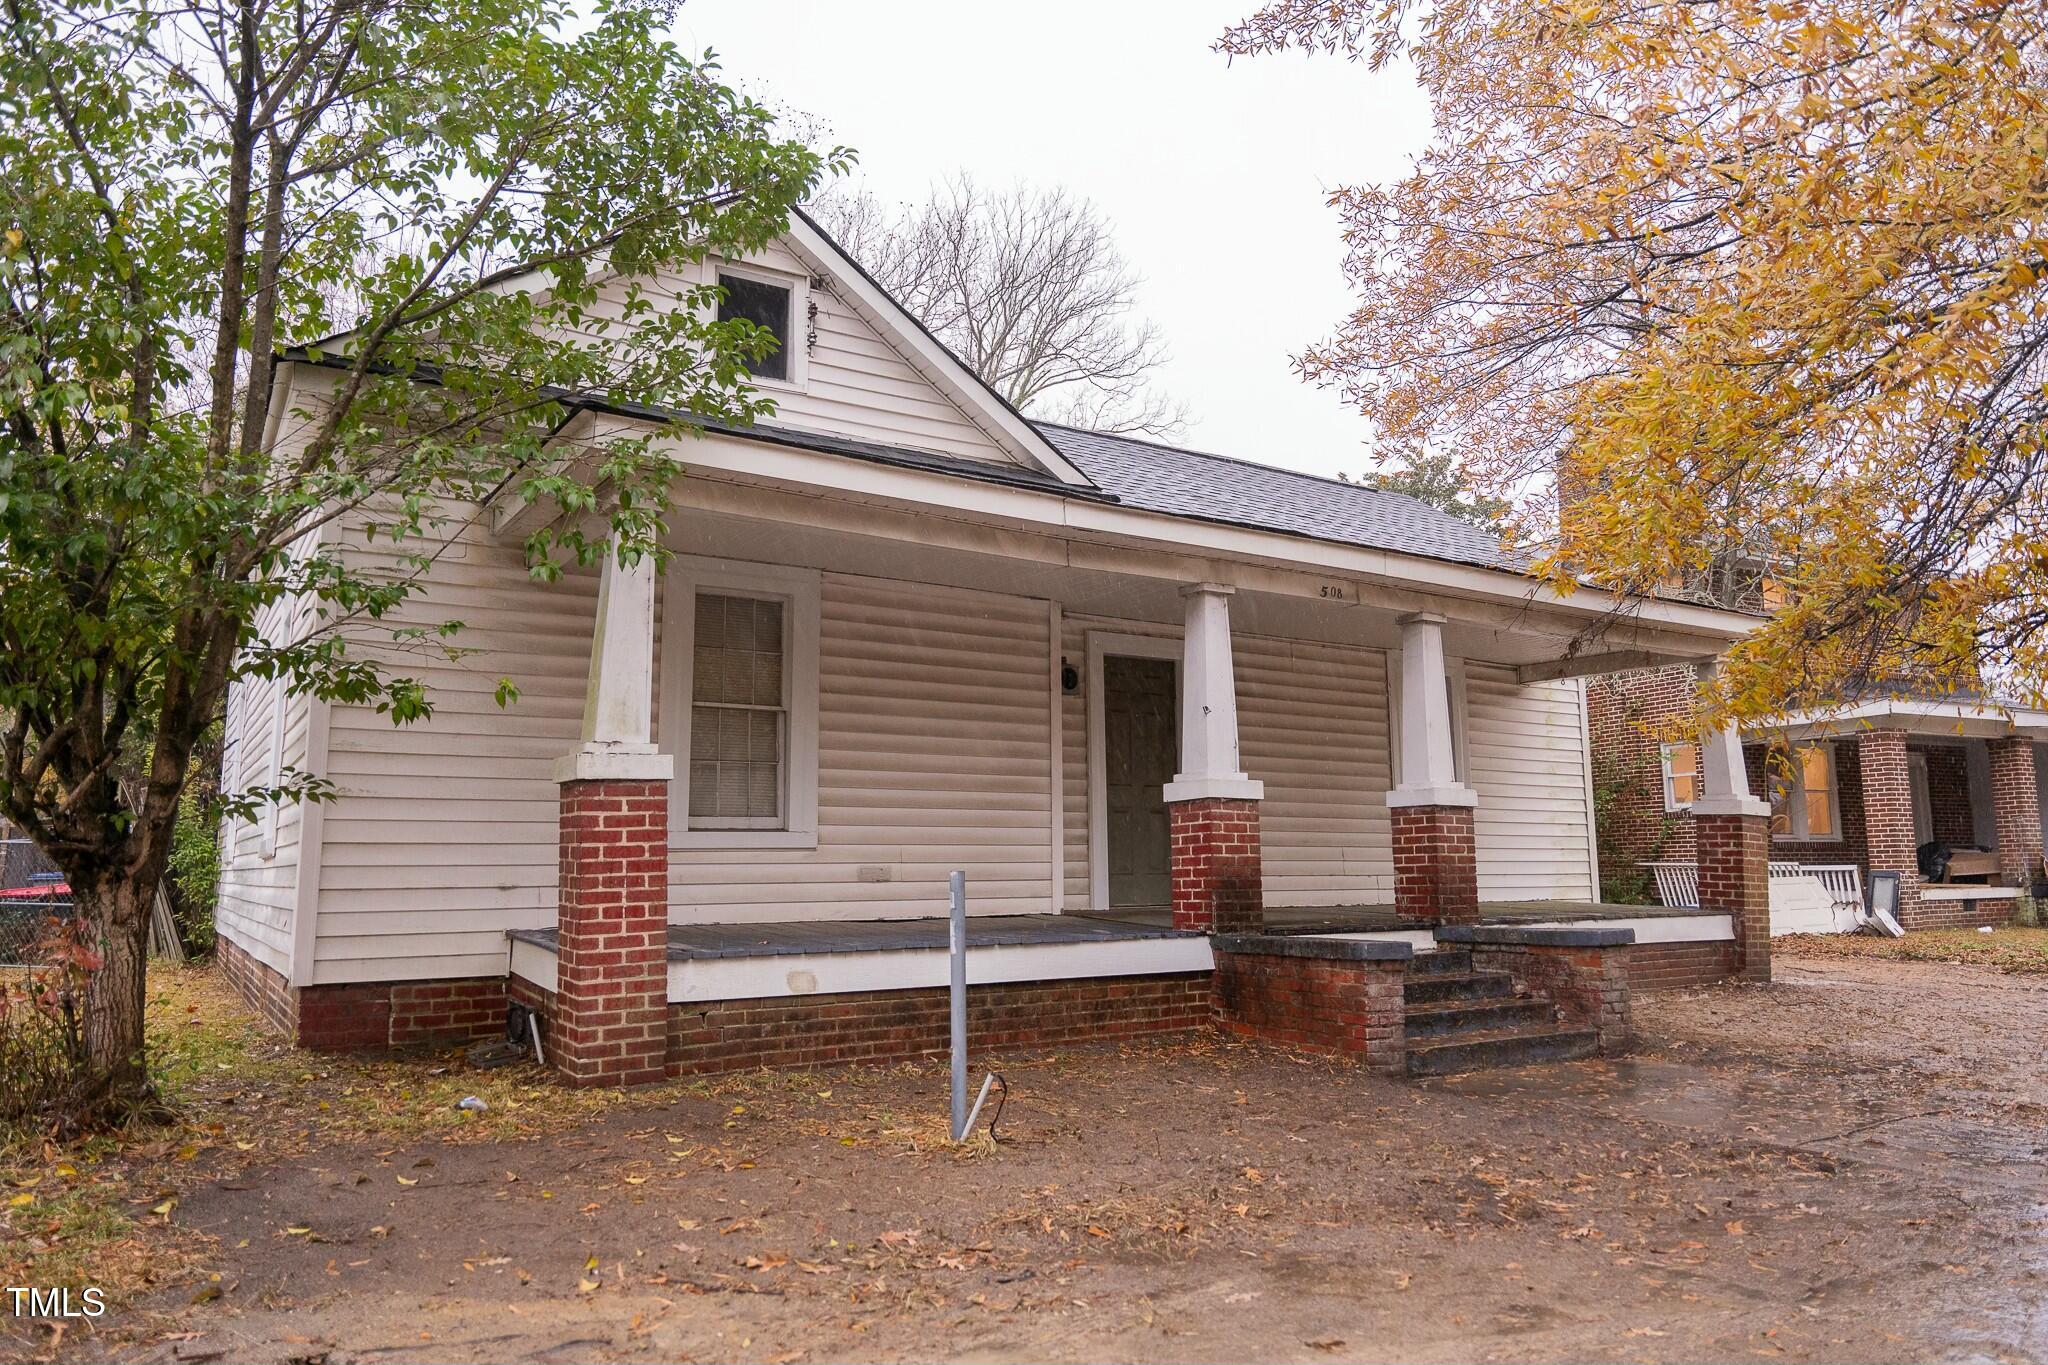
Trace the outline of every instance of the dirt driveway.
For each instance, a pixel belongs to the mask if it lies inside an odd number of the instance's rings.
[[[179,1220],[215,1239],[206,1272],[61,1343],[65,1359],[434,1361],[671,1359],[1246,1360],[2033,1360],[2048,1355],[2048,982],[1947,966],[1782,958],[1774,986],[1683,992],[1639,1000],[1639,1056],[1419,1083],[1371,1078],[1345,1065],[1208,1039],[1005,1061],[1013,1092],[994,1151],[960,1153],[937,1146],[945,1079],[935,1067],[747,1079],[652,1109],[618,1111],[544,1141],[320,1150],[303,1163],[229,1173],[185,1194]]]

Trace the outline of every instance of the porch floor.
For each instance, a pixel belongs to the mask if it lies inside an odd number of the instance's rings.
[[[853,921],[821,920],[668,926],[667,960],[682,961],[773,956],[945,949],[948,945],[948,921],[944,916]],[[1071,915],[1034,914],[1006,916],[971,916],[968,922],[968,944],[975,948],[1111,942],[1200,937],[1171,929],[1170,923],[1149,924]],[[556,929],[513,930],[511,938],[557,952]]]
[[[944,915],[874,920],[817,920],[668,926],[667,959],[672,962],[776,956],[946,949],[949,925]],[[969,945],[975,948],[1117,942],[1202,937],[1173,929],[1168,907],[1137,907],[1101,914],[1087,913],[970,916],[968,928]],[[1289,935],[1391,932],[1429,928],[1426,923],[1401,917],[1387,906],[1339,906],[1331,907],[1271,907],[1265,913],[1266,933]],[[1479,923],[1500,924],[1677,917],[1700,912],[1663,907],[1568,901],[1483,902]],[[550,928],[511,931],[510,938],[557,952],[557,930]]]
[[[1400,916],[1388,905],[1265,908],[1265,933],[1284,935],[1318,935],[1412,930],[1432,927],[1428,922]],[[1694,909],[1592,902],[1541,900],[1480,903],[1478,923],[1500,925],[1596,920],[1677,917],[1700,914]],[[1111,923],[1157,927],[1170,926],[1171,913],[1168,907],[1121,908],[1098,915],[1091,913],[1066,915],[1067,919],[1097,919]]]

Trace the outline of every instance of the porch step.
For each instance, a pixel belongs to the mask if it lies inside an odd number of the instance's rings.
[[[1456,1000],[1409,1006],[1406,1013],[1406,1035],[1410,1040],[1442,1038],[1449,1035],[1465,1035],[1542,1027],[1556,1023],[1555,1011],[1548,1001],[1531,997],[1511,997],[1473,1001]]]
[[[1479,1069],[1581,1059],[1598,1054],[1598,1035],[1594,1030],[1565,1028],[1554,1026],[1460,1034],[1445,1040],[1419,1043],[1410,1041],[1405,1062],[1410,1076],[1446,1075]]]
[[[1514,995],[1513,979],[1505,972],[1445,971],[1416,973],[1412,966],[1404,988],[1405,1001],[1411,1005],[1448,1001],[1463,1001],[1504,998]]]
[[[1432,951],[1419,952],[1410,960],[1410,976],[1425,975],[1469,974],[1472,969],[1472,958],[1470,950],[1439,947]]]

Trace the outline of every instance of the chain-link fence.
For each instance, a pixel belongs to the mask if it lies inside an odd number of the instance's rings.
[[[32,841],[22,838],[0,839],[0,965],[26,965],[32,962],[34,946],[45,936],[51,918],[67,919],[73,912],[72,898],[63,873]]]

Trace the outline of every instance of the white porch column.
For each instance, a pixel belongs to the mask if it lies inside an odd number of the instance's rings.
[[[621,565],[615,540],[607,549],[599,589],[581,744],[555,766],[560,789],[555,988],[551,995],[514,983],[542,1013],[549,1063],[574,1085],[626,1085],[658,1082],[666,1075],[669,781],[674,761],[651,743],[655,561],[649,556]]]
[[[619,563],[616,538],[609,547],[602,567],[582,727],[582,744],[556,766],[557,781],[599,780],[666,781],[673,775],[673,758],[657,751],[651,735],[655,588],[655,561],[646,554],[629,566]]]
[[[1700,737],[1702,796],[1691,805],[1696,846],[1698,897],[1701,909],[1729,913],[1734,934],[1737,973],[1744,980],[1769,981],[1771,973],[1769,881],[1769,803],[1750,795],[1747,770],[1738,727],[1730,723],[1704,731]],[[1711,683],[1716,666],[1702,669],[1702,683]]]
[[[1703,731],[1699,740],[1702,785],[1700,798],[1689,808],[1694,816],[1709,815],[1769,816],[1770,804],[1750,792],[1747,765],[1738,727],[1732,723]],[[1710,663],[1702,669],[1702,684],[1711,683],[1719,666]]]
[[[1211,798],[1262,800],[1263,783],[1248,778],[1241,765],[1228,606],[1233,587],[1204,582],[1182,590],[1185,600],[1181,709],[1181,764],[1176,776],[1163,790],[1168,803]]]
[[[1386,795],[1389,807],[1476,807],[1477,793],[1457,780],[1455,766],[1448,681],[1442,638],[1443,616],[1425,612],[1402,616],[1401,686],[1399,712],[1401,771],[1399,784]]]

